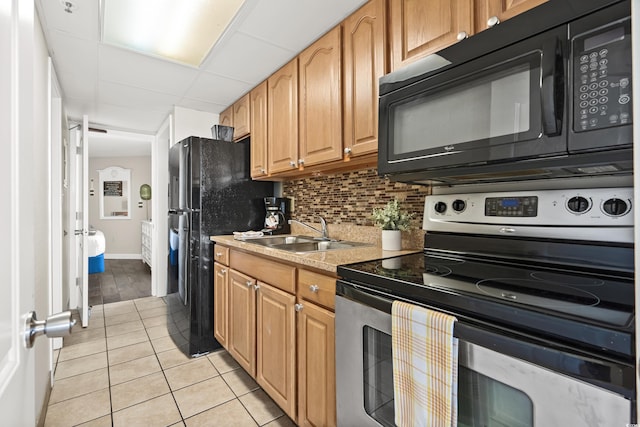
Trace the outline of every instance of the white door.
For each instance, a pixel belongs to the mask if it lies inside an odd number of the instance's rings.
[[[87,246],[88,232],[89,227],[88,222],[88,199],[87,195],[88,169],[88,117],[84,114],[81,132],[77,132],[76,179],[76,226],[75,230],[76,236],[76,261],[77,269],[76,278],[77,300],[77,306],[83,327],[88,326],[89,322],[88,289],[88,259],[86,250]]]
[[[33,87],[33,61],[34,7],[31,1],[0,0],[0,140],[2,144],[2,154],[0,158],[0,197],[2,204],[0,215],[3,242],[0,246],[0,270],[2,274],[2,296],[0,300],[0,412],[3,426],[32,426],[36,424],[36,402],[35,356],[49,349],[39,346],[28,350],[24,343],[24,324],[27,313],[35,308],[35,290],[42,288],[35,285],[34,261],[37,249],[24,230],[33,229],[33,201],[29,194],[38,184],[33,177],[33,162],[29,171],[29,160],[34,154],[33,112],[34,108]],[[45,201],[42,208],[46,209]]]

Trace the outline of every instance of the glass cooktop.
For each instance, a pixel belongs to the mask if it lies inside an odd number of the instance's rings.
[[[370,287],[388,296],[396,297],[471,318],[495,322],[522,330],[589,344],[599,348],[606,348],[624,354],[632,354],[632,334],[634,318],[634,286],[632,277],[597,274],[577,268],[571,270],[455,255],[432,253],[428,252],[342,266],[338,268],[339,276],[362,287]]]

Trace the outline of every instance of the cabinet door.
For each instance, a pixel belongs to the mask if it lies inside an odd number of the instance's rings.
[[[299,115],[300,136],[299,145],[301,166],[307,166],[342,159],[342,122],[341,51],[341,27],[337,26],[302,52],[299,56],[300,100]]]
[[[229,126],[234,126],[233,113],[233,106],[229,106],[227,109],[220,113],[219,119],[219,123],[220,125]]]
[[[297,57],[268,78],[268,122],[267,126],[268,138],[268,169],[270,173],[290,171],[297,169],[298,151],[298,66]]]
[[[385,0],[372,0],[349,17],[343,22],[344,34],[343,48],[344,80],[344,150],[345,158],[369,153],[376,152],[378,147],[378,79],[386,73],[385,46]]]
[[[250,134],[251,129],[250,126],[250,107],[249,94],[246,94],[233,104],[233,116],[234,136],[234,140],[239,140]]]
[[[225,266],[216,262],[214,265],[214,336],[224,348],[228,348],[227,340],[228,332],[227,312],[228,306],[228,288],[229,284],[228,280],[229,276],[228,267]]]
[[[549,0],[486,0],[478,9],[476,13],[478,18],[477,23],[477,30],[479,31],[489,28],[489,18],[496,17],[500,21],[504,21],[544,3]]]
[[[251,175],[253,178],[267,175],[267,108],[267,82],[265,81],[259,85],[250,92],[251,140]]]
[[[256,281],[252,278],[232,269],[229,271],[228,328],[227,349],[234,358],[251,376],[255,377],[256,371],[256,360],[255,337],[256,332],[255,315],[255,289]]]
[[[295,313],[294,308],[295,300],[294,296],[258,281],[259,287],[257,294],[257,343],[257,372],[256,379],[258,383],[287,414],[290,418],[295,419],[296,400],[295,395],[296,374],[295,343]]]
[[[392,0],[390,4],[390,29],[391,67],[392,71],[401,68],[417,59],[442,49],[456,42],[458,33],[465,32],[469,35],[473,34],[473,0]]]
[[[336,426],[335,359],[335,314],[329,311],[309,303],[304,303],[298,314],[298,415],[297,424],[301,426]]]

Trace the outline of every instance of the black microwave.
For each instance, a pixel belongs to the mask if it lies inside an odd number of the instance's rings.
[[[628,174],[632,173],[632,86],[630,1],[550,0],[545,4],[385,76],[380,79],[378,174],[400,181],[456,184],[578,176]]]

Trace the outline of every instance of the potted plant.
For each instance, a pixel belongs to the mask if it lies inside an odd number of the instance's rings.
[[[414,213],[410,213],[400,208],[399,201],[395,199],[387,203],[384,208],[373,208],[372,218],[375,225],[382,229],[382,250],[401,250],[401,231],[405,231],[411,229],[411,221],[414,217]]]

